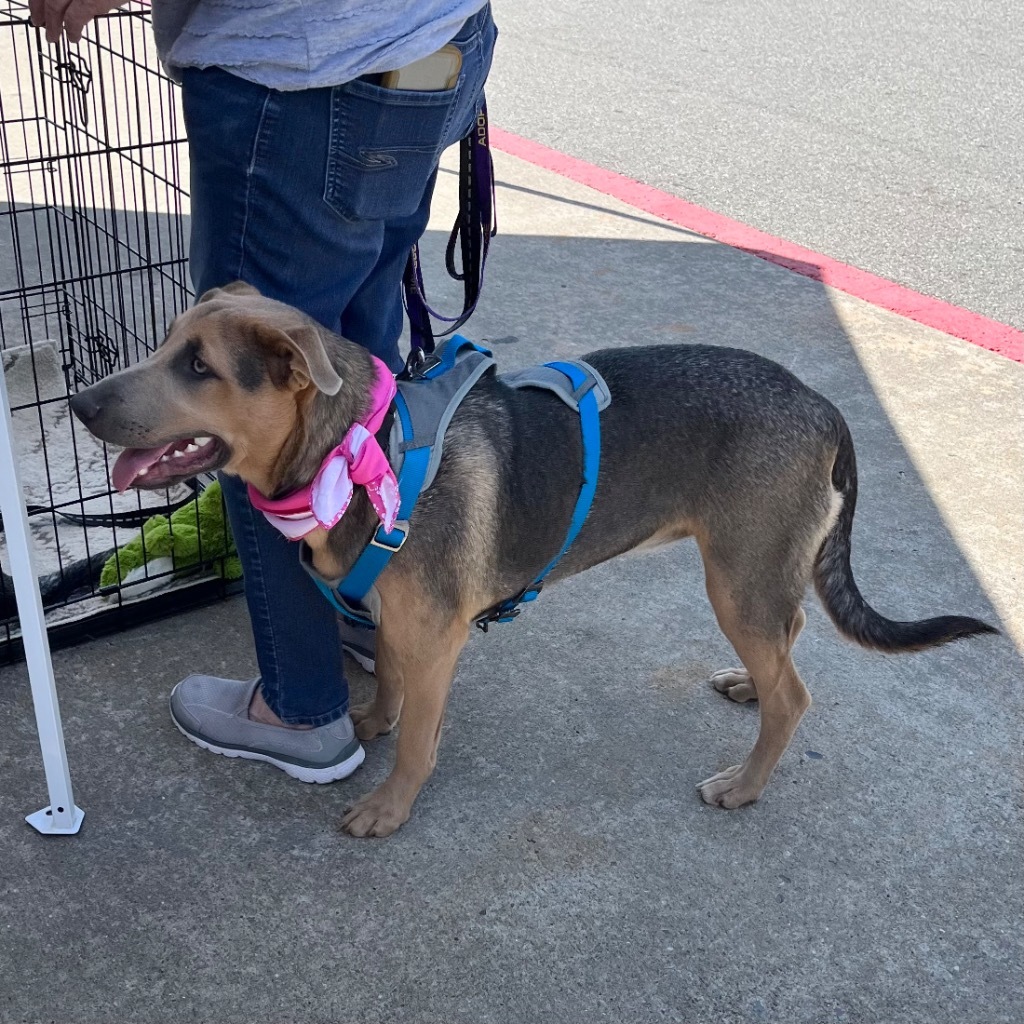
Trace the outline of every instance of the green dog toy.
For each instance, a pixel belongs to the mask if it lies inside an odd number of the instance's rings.
[[[167,584],[168,578],[148,580],[150,576],[171,572],[185,572],[210,563],[222,578],[233,580],[241,579],[242,569],[226,518],[219,483],[215,482],[208,486],[193,500],[174,511],[170,517],[155,515],[144,523],[142,533],[123,546],[105,563],[100,576],[100,590],[149,581],[154,587]],[[140,586],[134,592],[147,588]]]

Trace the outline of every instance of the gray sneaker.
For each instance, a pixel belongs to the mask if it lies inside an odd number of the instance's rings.
[[[363,627],[352,625],[343,617],[339,616],[339,627],[342,649],[352,657],[365,671],[371,675],[375,673],[375,649],[376,629],[371,627]]]
[[[170,694],[170,711],[173,722],[182,734],[202,748],[215,753],[270,763],[295,778],[308,783],[328,783],[348,777],[364,761],[365,753],[354,733],[350,717],[346,715],[326,725],[306,730],[297,730],[262,724],[249,720],[248,709],[258,680],[244,682],[193,674],[177,684]]]

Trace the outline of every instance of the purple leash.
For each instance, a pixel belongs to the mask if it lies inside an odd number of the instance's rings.
[[[446,316],[432,309],[426,302],[419,247],[418,243],[412,247],[403,276],[406,309],[410,320],[411,348],[406,370],[415,373],[435,347],[435,338],[431,317],[449,325],[441,334],[446,335],[455,331],[467,321],[477,306],[483,285],[485,264],[491,238],[497,233],[495,210],[493,163],[489,146],[486,104],[482,103],[472,130],[460,143],[459,212],[447,245],[445,260],[448,275],[464,284],[463,312],[456,316]],[[456,266],[455,247],[460,249],[461,270]]]

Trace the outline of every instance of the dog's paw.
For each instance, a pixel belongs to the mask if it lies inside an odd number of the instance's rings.
[[[702,800],[707,804],[725,809],[733,809],[757,800],[763,788],[751,786],[744,777],[742,765],[735,765],[705,780],[697,786]]]
[[[750,675],[744,668],[729,668],[715,672],[711,677],[711,683],[717,691],[735,702],[741,703],[757,699],[757,692],[753,681]]]
[[[388,792],[385,784],[355,803],[346,813],[341,820],[340,825],[341,830],[355,837],[385,837],[391,835],[408,819],[412,805]]]
[[[380,735],[389,734],[393,729],[397,720],[392,721],[378,708],[375,700],[364,704],[352,707],[350,713],[358,738],[363,741],[369,741]]]

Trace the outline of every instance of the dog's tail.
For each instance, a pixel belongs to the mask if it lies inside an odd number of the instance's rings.
[[[889,653],[916,651],[981,634],[999,633],[997,629],[978,619],[962,616],[943,616],[915,621],[895,621],[880,615],[863,598],[853,577],[850,561],[851,535],[857,495],[856,464],[852,440],[846,423],[838,416],[838,449],[832,472],[832,484],[842,498],[842,506],[835,523],[821,545],[814,566],[814,581],[817,592],[835,626],[846,637],[865,647]]]

